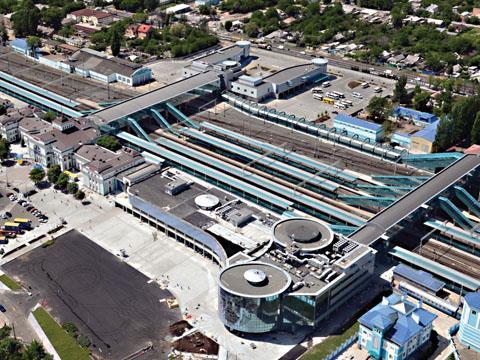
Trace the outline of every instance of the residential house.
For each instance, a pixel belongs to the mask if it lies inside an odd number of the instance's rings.
[[[81,23],[88,24],[92,26],[99,27],[107,25],[113,22],[113,17],[110,13],[96,10],[92,9],[84,8],[86,9],[81,9],[67,14],[67,19],[74,19],[77,23]]]

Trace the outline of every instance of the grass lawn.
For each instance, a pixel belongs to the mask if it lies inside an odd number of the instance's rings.
[[[3,274],[4,275],[0,275],[0,281],[4,284],[9,288],[14,291],[20,290],[21,288],[21,286],[19,284],[9,277],[7,275]]]
[[[76,343],[75,339],[66,332],[50,315],[44,308],[39,308],[32,312],[33,314],[47,336],[62,360],[89,360],[89,350],[81,347]]]
[[[331,353],[345,341],[352,336],[358,331],[359,327],[359,323],[356,321],[354,325],[353,325],[343,333],[340,335],[333,335],[328,337],[321,343],[316,345],[302,356],[300,360],[322,360]]]

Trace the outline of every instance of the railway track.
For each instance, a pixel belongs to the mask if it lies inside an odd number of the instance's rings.
[[[243,134],[244,135],[276,145],[282,145],[286,144],[289,149],[329,164],[337,163],[336,167],[341,167],[367,174],[389,175],[394,173],[400,175],[412,175],[417,174],[415,170],[405,168],[404,166],[392,164],[366,155],[361,155],[357,152],[343,147],[322,143],[322,141],[315,141],[312,137],[298,133],[268,122],[264,123],[254,118],[248,117],[248,119],[243,120],[234,119],[231,111],[228,116],[212,116],[198,115],[195,117],[197,121],[206,121]],[[240,114],[242,117],[247,115]]]
[[[425,257],[466,274],[476,279],[480,279],[480,259],[473,255],[467,253],[454,247],[433,239],[431,239],[416,251],[418,253]]]

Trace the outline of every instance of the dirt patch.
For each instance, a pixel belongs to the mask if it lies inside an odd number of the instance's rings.
[[[173,324],[169,327],[169,331],[171,335],[176,337],[180,336],[187,331],[193,328],[192,327],[186,320],[182,320]]]
[[[353,89],[357,87],[362,83],[358,81],[351,81],[348,83],[348,87],[351,89]]]
[[[213,340],[199,332],[183,337],[177,340],[173,344],[173,348],[178,351],[199,354],[217,355],[219,350],[218,344]]]

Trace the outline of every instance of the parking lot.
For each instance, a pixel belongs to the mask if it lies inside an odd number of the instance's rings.
[[[23,283],[28,285],[32,292],[40,292],[44,303],[60,323],[72,322],[77,325],[81,333],[88,336],[92,341],[94,352],[106,359],[120,359],[151,344],[155,348],[144,358],[153,359],[166,358],[165,353],[169,347],[169,342],[165,340],[168,334],[168,326],[180,319],[180,311],[176,309],[169,309],[165,301],[171,294],[154,283],[149,283],[149,279],[75,230],[72,230],[56,239],[54,244],[45,248],[40,247],[4,265],[4,269],[7,274],[20,278]]]
[[[332,85],[327,88],[323,89],[323,95],[327,92],[336,91],[343,93],[346,100],[352,101],[353,105],[345,110],[335,108],[333,104],[327,104],[320,100],[314,99],[310,86],[301,90],[285,99],[279,99],[268,102],[266,105],[273,108],[311,120],[317,119],[318,115],[326,113],[332,117],[335,116],[334,110],[339,113],[354,114],[366,108],[370,100],[374,96],[386,96],[392,94],[395,81],[393,80],[345,69],[335,67],[328,65],[328,71],[331,76],[330,84]],[[251,52],[255,59],[253,63],[273,70],[277,70],[294,65],[307,63],[307,60],[297,58],[255,48]],[[358,85],[366,81],[370,84],[368,88],[363,88]],[[373,89],[378,86],[382,88],[382,93],[375,93]],[[357,92],[361,94],[362,98],[357,98],[352,96],[352,92]]]

